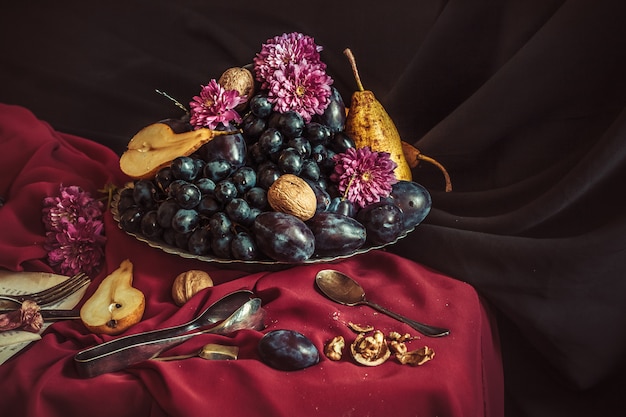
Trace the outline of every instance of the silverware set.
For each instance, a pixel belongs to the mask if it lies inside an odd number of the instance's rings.
[[[49,305],[67,297],[77,291],[90,282],[89,276],[81,272],[54,286],[34,293],[17,295],[13,294],[0,294],[0,300],[8,301],[20,305],[27,300],[31,300],[42,306]]]

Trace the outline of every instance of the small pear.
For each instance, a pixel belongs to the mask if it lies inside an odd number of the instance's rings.
[[[349,60],[357,83],[358,90],[353,93],[345,125],[345,133],[353,139],[357,148],[369,146],[372,151],[389,153],[391,158],[397,165],[394,172],[397,180],[412,181],[412,173],[404,155],[400,135],[393,121],[372,91],[364,89],[359,76],[354,57],[349,48],[343,51]]]
[[[142,319],[145,307],[145,296],[140,290],[132,286],[133,276],[133,264],[128,260],[124,260],[117,269],[105,277],[91,297],[85,302],[80,310],[80,318],[89,331],[98,334],[116,335],[121,333],[137,323]]]

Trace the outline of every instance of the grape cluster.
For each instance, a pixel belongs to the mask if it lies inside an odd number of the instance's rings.
[[[373,244],[387,243],[423,219],[430,208],[430,197],[424,189],[403,185],[400,194],[405,197],[404,208],[391,197],[373,207],[360,210],[340,195],[330,178],[335,166],[334,155],[354,146],[354,142],[343,132],[345,108],[338,92],[334,88],[331,102],[325,113],[307,122],[296,112],[275,113],[266,95],[261,92],[251,98],[240,125],[225,127],[228,133],[217,136],[191,155],[176,157],[170,165],[160,169],[153,178],[136,180],[132,187],[122,189],[118,201],[119,222],[123,230],[141,235],[152,241],[160,241],[192,254],[247,261],[270,259],[289,262],[301,262],[314,255],[324,256],[349,254],[363,245],[368,240]],[[317,196],[317,214],[305,224],[294,216],[273,214],[267,200],[267,189],[283,174],[293,174],[305,179]],[[174,129],[191,128],[178,120],[164,120]],[[410,218],[404,214],[404,209],[414,214]]]

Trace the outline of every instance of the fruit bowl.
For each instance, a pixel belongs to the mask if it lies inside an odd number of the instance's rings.
[[[380,245],[368,245],[368,242],[362,247],[349,254],[337,256],[318,256],[314,255],[310,258],[304,261],[295,263],[284,262],[268,259],[245,261],[247,260],[228,259],[207,255],[197,255],[187,252],[176,246],[169,245],[162,241],[151,240],[138,233],[130,232],[123,229],[120,224],[120,214],[118,208],[119,198],[123,189],[114,194],[111,204],[111,213],[119,228],[129,235],[151,247],[161,250],[166,253],[176,255],[182,258],[199,260],[200,261],[214,264],[217,266],[228,269],[237,269],[251,272],[264,271],[273,271],[287,269],[295,266],[317,264],[333,263],[375,250],[380,249],[394,244],[399,240],[404,238],[416,228],[414,227],[409,229],[400,234],[396,239],[388,243]]]

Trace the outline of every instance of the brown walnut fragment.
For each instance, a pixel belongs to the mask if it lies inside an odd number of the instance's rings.
[[[325,347],[324,353],[330,360],[337,361],[341,360],[343,354],[343,350],[345,347],[345,339],[341,336],[336,336],[327,343]]]

